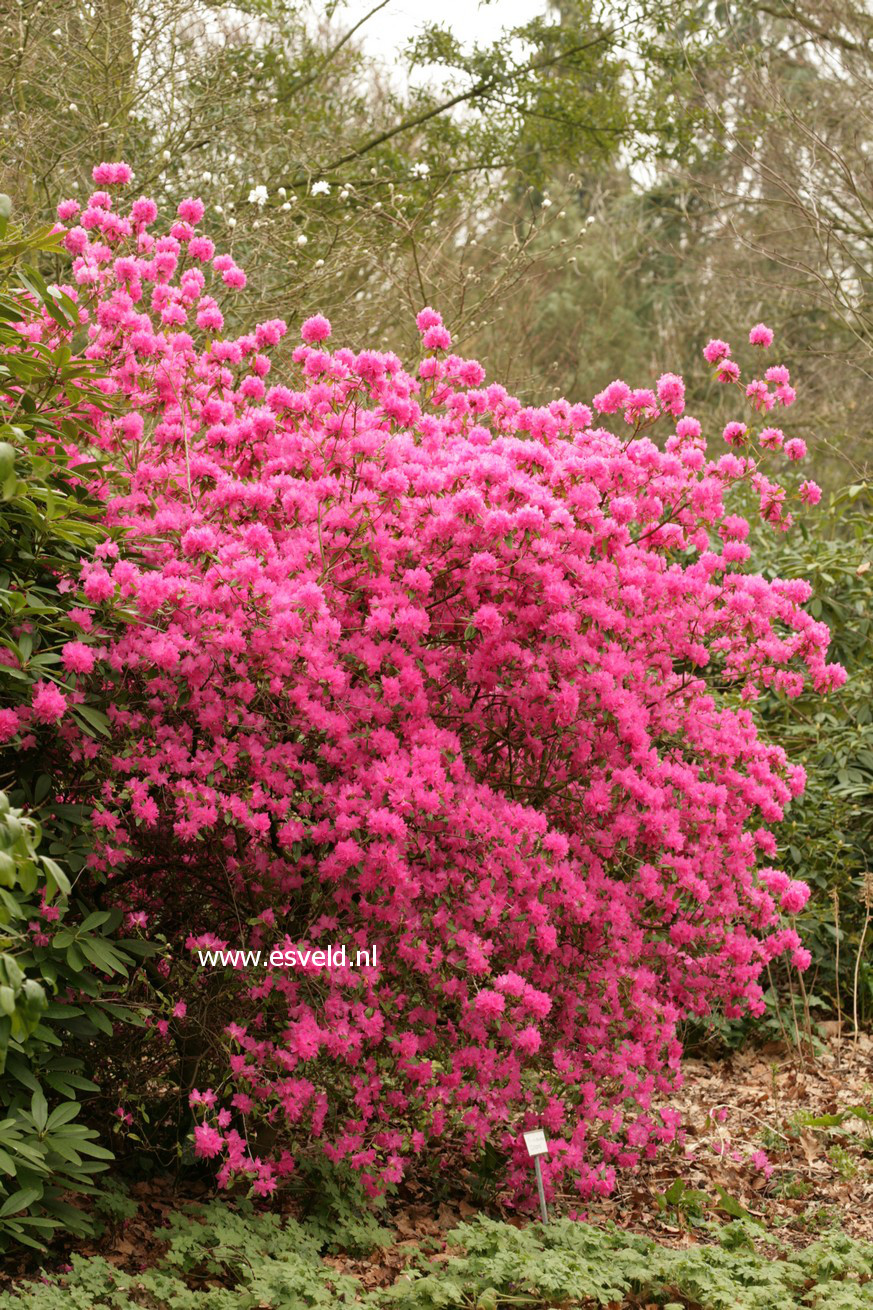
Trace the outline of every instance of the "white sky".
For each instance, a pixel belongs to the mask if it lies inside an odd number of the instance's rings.
[[[503,29],[523,23],[546,9],[546,0],[494,0],[490,3],[479,3],[475,0],[437,0],[431,5],[418,0],[389,0],[388,4],[361,29],[358,37],[367,52],[389,66],[395,63],[406,42],[427,22],[438,22],[449,27],[464,44],[493,41]],[[349,0],[338,12],[334,22],[338,31],[347,30],[374,6],[375,0]]]

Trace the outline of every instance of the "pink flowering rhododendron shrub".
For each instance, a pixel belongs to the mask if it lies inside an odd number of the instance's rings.
[[[802,908],[808,890],[779,872],[771,829],[805,780],[756,730],[752,703],[764,686],[795,696],[809,679],[823,693],[844,675],[826,660],[828,630],[803,610],[809,586],[756,574],[734,489],[751,487],[766,521],[786,530],[795,496],[762,469],[800,456],[773,420],[795,400],[787,368],[777,364],[746,384],[726,342],[710,342],[705,356],[745,414],[708,445],[673,373],[645,391],[614,381],[592,403],[526,408],[457,354],[437,312],[419,314],[424,360],[407,368],[393,353],[330,347],[330,323],[310,317],[295,348],[277,320],[225,338],[219,294],[245,284],[244,273],[197,230],[204,206],[186,199],[168,233],[156,235],[152,201],[117,207],[124,165],[100,165],[87,207],[60,206],[90,356],[103,362],[120,414],[93,418],[123,485],[105,491],[107,524],[125,529],[123,553],[111,544],[80,576],[82,637],[63,662],[76,689],[95,679],[112,681],[111,740],[97,744],[61,716],[55,726],[74,765],[99,776],[92,877],[105,879],[127,912],[174,943],[174,1009],[160,1033],[213,1023],[191,1096],[198,1117],[194,1148],[227,1180],[242,1172],[265,1194],[314,1142],[380,1190],[426,1151],[477,1153],[488,1140],[509,1156],[508,1183],[522,1193],[530,1176],[519,1131],[540,1124],[550,1136],[549,1177],[590,1196],[677,1134],[678,1025],[692,1016],[762,1010],[760,971],[778,955],[808,960],[786,916]],[[224,945],[262,949],[262,964],[222,973],[223,1005],[195,951]],[[346,944],[347,967],[269,966],[269,952]],[[123,627],[102,620],[109,601],[130,613]],[[769,349],[773,334],[757,324],[750,347]],[[376,947],[376,963],[355,968],[354,951]],[[44,691],[34,716],[55,716]]]

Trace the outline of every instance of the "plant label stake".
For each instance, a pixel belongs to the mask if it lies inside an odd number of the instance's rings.
[[[533,1157],[537,1184],[541,1215],[543,1223],[548,1223],[548,1218],[540,1157],[548,1154],[548,1147],[544,1130],[534,1130],[523,1134],[528,1156]]]

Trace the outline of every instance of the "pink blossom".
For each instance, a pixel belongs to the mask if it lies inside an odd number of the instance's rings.
[[[768,327],[762,323],[758,323],[749,331],[749,340],[750,344],[764,347],[768,347],[772,344],[774,337],[773,331]]]
[[[79,641],[73,641],[65,644],[61,653],[61,662],[67,670],[79,673],[89,673],[93,670],[95,658],[93,648]]]
[[[423,334],[430,328],[442,325],[442,319],[440,315],[430,307],[426,307],[419,312],[416,318],[416,324],[419,332]]]
[[[723,437],[726,442],[731,445],[743,445],[747,432],[747,425],[738,421],[732,421],[727,424],[723,431]]]
[[[703,353],[704,359],[711,364],[715,364],[730,357],[731,353],[731,349],[728,343],[720,339],[711,339],[704,348]]]
[[[199,1124],[193,1129],[195,1155],[202,1158],[212,1158],[221,1153],[224,1146],[224,1139],[218,1130],[207,1124]]]
[[[450,348],[451,344],[451,336],[445,327],[441,325],[434,325],[425,331],[422,338],[422,343],[425,349],[432,350],[446,350]]]
[[[189,198],[181,201],[177,208],[177,213],[180,219],[195,226],[200,223],[204,215],[205,207],[201,199],[197,198]]]
[[[781,898],[781,907],[786,913],[795,914],[802,910],[810,895],[810,887],[805,883],[798,880],[790,881]]]
[[[10,740],[18,734],[20,726],[19,714],[14,709],[8,708],[4,708],[0,710],[0,743],[4,743]]]
[[[666,411],[674,415],[681,415],[685,405],[685,390],[682,378],[672,373],[665,373],[659,378],[657,389],[658,398]]]
[[[331,325],[328,319],[322,315],[316,315],[307,319],[303,324],[301,330],[301,336],[306,343],[313,345],[329,338],[331,334]]]
[[[46,681],[39,681],[34,685],[32,697],[32,706],[34,718],[39,722],[48,724],[56,721],[63,716],[67,708],[67,699],[54,683]]]

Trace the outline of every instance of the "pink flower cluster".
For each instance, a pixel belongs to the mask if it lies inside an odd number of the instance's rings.
[[[64,235],[89,337],[86,355],[104,362],[122,417],[92,416],[124,487],[106,489],[106,522],[126,528],[126,552],[86,564],[81,579],[83,625],[99,635],[102,667],[113,676],[112,742],[104,748],[63,725],[74,761],[86,758],[104,780],[94,819],[99,844],[93,874],[111,879],[125,869],[123,908],[178,942],[239,943],[240,917],[252,924],[250,945],[377,944],[378,968],[230,972],[226,1062],[193,1100],[203,1115],[194,1144],[227,1181],[242,1172],[265,1194],[293,1167],[295,1146],[319,1139],[328,1158],[349,1162],[378,1191],[426,1150],[478,1152],[489,1139],[511,1155],[510,1185],[522,1194],[530,1178],[518,1131],[537,1124],[549,1131],[549,1179],[571,1178],[582,1196],[610,1191],[616,1176],[676,1137],[678,1117],[664,1102],[679,1079],[679,1026],[691,1016],[762,1011],[761,969],[801,943],[781,914],[802,907],[799,884],[759,876],[758,859],[776,850],[769,832],[805,781],[724,688],[751,702],[765,686],[798,695],[807,678],[823,692],[845,676],[826,660],[828,629],[804,611],[807,583],[766,579],[749,568],[748,524],[727,502],[735,483],[756,486],[766,518],[782,517],[786,492],[766,479],[749,448],[710,455],[699,421],[684,415],[683,380],[666,372],[651,391],[612,382],[593,405],[624,420],[615,435],[584,405],[525,406],[458,354],[437,312],[419,314],[424,361],[412,372],[390,351],[328,349],[329,322],[311,317],[272,381],[286,325],[271,320],[238,337],[222,336],[221,289],[243,285],[232,260],[196,232],[201,202],[184,201],[168,235],[150,233],[156,206],[141,198],[124,213],[100,190]],[[251,1125],[264,1119],[277,1131],[274,1157],[253,1156]],[[115,598],[138,620],[113,631],[100,606]],[[74,645],[64,667],[85,674],[89,658]],[[59,703],[41,691],[38,715],[53,719]],[[189,1015],[197,1000],[197,974],[185,971]],[[723,366],[731,347],[714,342],[706,358]],[[60,207],[67,226],[78,216],[72,201]]]

